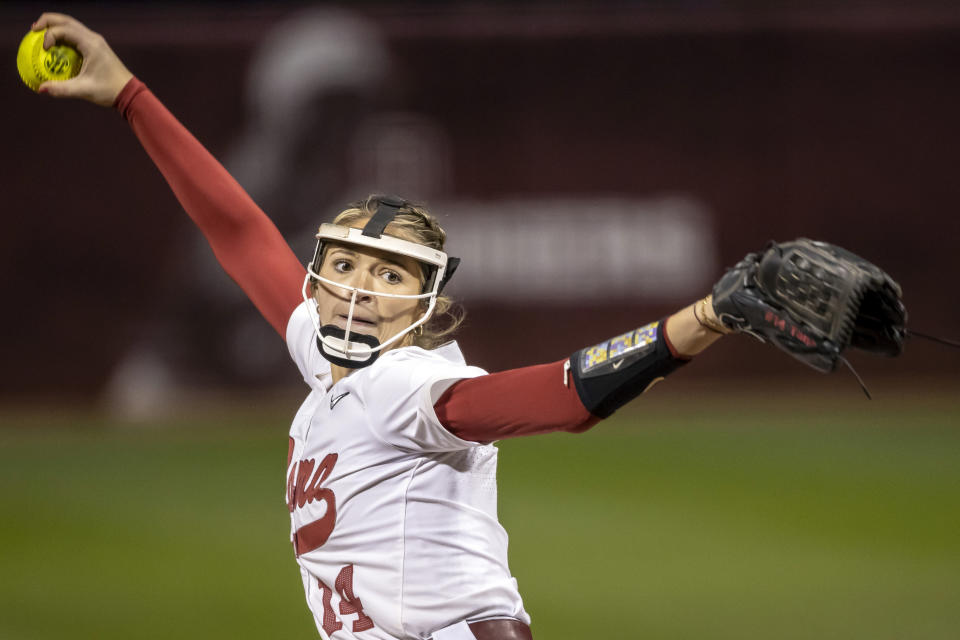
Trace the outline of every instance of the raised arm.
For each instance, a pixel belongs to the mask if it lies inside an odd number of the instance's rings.
[[[130,124],[141,143],[165,178],[184,209],[204,234],[222,267],[239,285],[274,329],[284,338],[290,314],[301,301],[300,289],[306,272],[275,226],[218,161],[176,119],[148,89],[128,71],[103,38],[69,16],[45,12],[33,26],[34,31],[47,28],[44,47],[63,41],[74,44],[84,59],[80,74],[71,80],[43,83],[38,91],[59,98],[80,98],[105,106],[115,106]]]

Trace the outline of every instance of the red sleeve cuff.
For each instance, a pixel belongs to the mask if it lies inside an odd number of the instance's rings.
[[[113,106],[121,115],[125,119],[129,121],[129,111],[133,101],[139,94],[147,90],[146,85],[136,77],[132,77],[117,96]]]

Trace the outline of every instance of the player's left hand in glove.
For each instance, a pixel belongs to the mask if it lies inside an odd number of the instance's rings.
[[[851,347],[886,356],[896,356],[902,353],[907,313],[901,299],[901,288],[888,274],[872,263],[840,247],[822,242],[802,238],[791,242],[772,243],[762,252],[749,254],[726,273],[713,289],[712,302],[715,314],[725,327],[735,332],[743,332],[776,346],[808,365],[822,372],[834,371],[846,348]]]

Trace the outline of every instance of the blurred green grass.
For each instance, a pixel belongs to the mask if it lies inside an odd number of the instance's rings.
[[[871,404],[854,395],[782,393],[728,395],[695,392],[648,397],[584,435],[559,434],[500,443],[500,515],[510,537],[510,558],[538,640],[578,638],[911,638],[957,638],[960,619],[960,402],[952,392],[917,394],[894,392]],[[84,411],[38,409],[0,412],[0,599],[0,638],[7,640],[59,638],[316,638],[288,540],[287,512],[283,502],[286,431],[294,406],[248,404],[232,409],[185,410],[181,416],[131,426]]]

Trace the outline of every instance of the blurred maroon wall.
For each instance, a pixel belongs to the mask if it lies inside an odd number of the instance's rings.
[[[637,194],[684,192],[699,198],[716,214],[721,269],[771,238],[810,236],[834,241],[882,264],[902,283],[913,326],[960,336],[960,300],[943,286],[958,276],[960,181],[953,175],[960,164],[960,14],[958,10],[816,13],[601,10],[521,12],[486,8],[457,12],[369,9],[365,12],[384,30],[397,65],[386,104],[430,115],[445,126],[452,142],[452,192],[461,197],[489,199],[520,195]],[[61,103],[32,94],[10,73],[3,85],[3,232],[0,236],[4,348],[0,392],[8,397],[57,391],[95,395],[150,315],[177,294],[177,267],[191,225],[118,114],[85,104]],[[241,126],[243,78],[253,45],[289,10],[248,6],[227,16],[217,8],[83,9],[81,17],[105,35],[123,59],[215,154],[222,152]],[[552,359],[667,312],[677,304],[646,305],[643,300],[613,300],[587,309],[571,298],[569,305],[534,308],[467,304],[471,317],[460,343],[476,364],[496,369]],[[713,349],[698,375],[797,371],[799,367],[742,339]],[[897,364],[857,359],[865,371],[959,372],[958,355],[913,343]],[[4,7],[0,27],[12,69],[15,46],[36,14]]]

